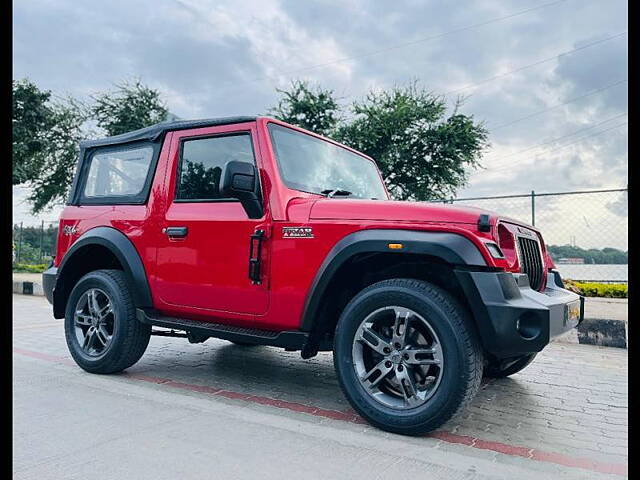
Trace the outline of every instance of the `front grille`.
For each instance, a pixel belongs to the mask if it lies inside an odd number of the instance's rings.
[[[521,272],[527,274],[531,288],[535,290],[540,290],[543,280],[544,269],[538,242],[532,238],[518,237],[518,243],[520,255]]]

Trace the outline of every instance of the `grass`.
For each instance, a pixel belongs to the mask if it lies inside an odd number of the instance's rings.
[[[628,298],[628,284],[610,284],[590,282],[580,282],[564,279],[565,287],[577,293],[586,297],[627,298]]]

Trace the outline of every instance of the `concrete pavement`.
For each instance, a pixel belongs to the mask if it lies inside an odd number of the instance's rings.
[[[42,283],[42,273],[22,273],[14,272],[12,275],[14,282],[23,282]]]
[[[344,478],[367,479],[409,475],[418,478],[540,478],[543,474],[559,478],[619,478],[627,474],[627,350],[592,346],[551,344],[527,369],[509,379],[486,381],[471,407],[429,437],[411,438],[385,433],[364,423],[349,407],[337,384],[329,353],[304,362],[297,353],[266,347],[241,347],[214,338],[194,346],[182,339],[154,337],[141,361],[122,375],[87,375],[72,362],[65,345],[62,322],[52,318],[50,307],[43,297],[14,295],[14,383],[13,387],[14,479],[103,478],[167,479],[182,478]]]
[[[585,304],[585,317],[592,319],[606,319],[613,320],[628,319],[628,299],[591,297],[587,297]]]

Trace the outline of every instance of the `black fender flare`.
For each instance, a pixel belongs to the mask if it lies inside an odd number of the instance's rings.
[[[460,234],[445,232],[435,232],[389,229],[369,229],[355,232],[344,237],[330,250],[319,269],[307,294],[300,326],[301,331],[311,332],[320,309],[324,295],[333,277],[342,265],[354,255],[364,253],[382,253],[421,254],[436,257],[448,264],[486,267],[487,263],[478,248],[472,241]],[[388,247],[388,243],[399,243],[403,245],[403,249],[393,250]]]
[[[78,238],[66,252],[57,272],[56,285],[54,292],[54,317],[59,318],[64,317],[64,305],[66,301],[65,295],[70,294],[70,288],[64,285],[65,275],[73,265],[74,254],[91,245],[99,245],[106,248],[112,252],[122,266],[130,286],[135,306],[139,308],[149,308],[153,306],[152,297],[145,270],[139,254],[132,242],[121,232],[115,228],[102,226],[90,229]]]

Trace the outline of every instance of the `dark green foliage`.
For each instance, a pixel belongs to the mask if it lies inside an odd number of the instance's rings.
[[[179,198],[186,199],[210,199],[219,197],[219,187],[221,172],[222,168],[218,167],[205,168],[203,164],[199,162],[192,162],[186,161],[186,169],[181,176],[180,183]]]
[[[20,261],[20,263],[31,264],[44,262],[49,260],[51,256],[55,254],[57,235],[58,230],[57,225],[47,224],[44,229],[40,226],[24,226],[20,232],[20,225],[14,225],[13,232],[13,250],[16,255],[15,261]],[[20,250],[20,258],[18,258],[18,250]]]
[[[377,162],[392,196],[402,200],[422,200],[439,199],[451,196],[466,183],[469,168],[478,167],[482,152],[488,145],[488,133],[482,123],[475,122],[473,117],[459,113],[460,100],[456,104],[452,113],[448,116],[445,99],[420,88],[414,83],[406,87],[395,87],[388,91],[370,92],[363,101],[353,103],[348,109],[349,119],[341,122],[337,102],[332,99],[333,91],[318,89],[311,91],[305,82],[298,81],[293,83],[290,91],[278,90],[283,96],[277,108],[270,110],[280,119],[318,133],[326,134],[345,144],[370,156]]]
[[[79,153],[79,142],[86,137],[82,127],[88,118],[86,108],[81,103],[69,98],[65,103],[58,103],[53,106],[56,121],[49,133],[49,143],[45,162],[36,178],[32,178],[29,183],[33,188],[28,199],[32,206],[32,212],[38,213],[53,205],[62,203],[66,200],[69,189],[72,182]]]
[[[87,128],[87,122],[93,120],[109,135],[115,135],[151,125],[167,119],[168,113],[161,100],[159,92],[146,86],[139,81],[117,84],[115,91],[98,94],[93,99],[95,104],[89,107],[71,98],[52,101],[50,92],[40,90],[28,80],[13,81],[13,185],[24,183],[32,187],[29,199],[34,214],[65,201],[74,175],[79,153],[79,142],[84,139],[99,136]]]
[[[148,87],[137,80],[133,82],[125,82],[116,85],[115,91],[105,92],[92,97],[95,103],[91,108],[92,116],[97,122],[98,126],[104,129],[108,136],[117,135],[155,124],[167,119],[168,112],[160,96],[160,92]]]
[[[12,116],[13,138],[13,185],[26,183],[33,187],[32,192],[28,199],[32,205],[33,213],[41,211],[48,205],[60,202],[65,199],[68,187],[71,182],[78,153],[78,143],[83,137],[80,129],[87,118],[86,111],[82,104],[71,99],[51,101],[51,92],[41,90],[27,79],[13,82],[13,112]]]
[[[48,152],[48,143],[50,139],[50,129],[56,124],[55,113],[50,102],[51,92],[39,90],[34,84],[24,79],[19,81],[12,81],[12,150],[13,172],[12,184],[16,185],[32,180],[37,177],[46,159]]]
[[[354,120],[338,129],[336,139],[370,156],[376,160],[392,196],[397,199],[421,201],[449,197],[467,182],[467,167],[477,167],[482,151],[487,145],[487,132],[483,125],[474,122],[473,117],[458,113],[459,102],[451,116],[446,116],[446,104],[444,98],[436,96],[413,84],[407,87],[396,87],[389,91],[371,92],[363,102],[356,102],[353,106]]]
[[[568,245],[559,246],[557,245],[548,245],[547,248],[553,260],[556,261],[560,258],[583,258],[586,264],[628,264],[628,253],[617,249],[608,247],[601,249],[584,249],[579,247]]]
[[[55,224],[48,223],[42,230],[41,226],[24,226],[22,229],[22,241],[31,245],[35,248],[39,248],[41,239],[42,237],[42,242],[43,250],[46,254],[50,254],[54,253],[55,246],[57,235],[57,223]],[[13,234],[13,241],[17,246],[20,234],[20,225],[14,225]]]
[[[333,91],[310,86],[306,81],[294,80],[289,90],[275,90],[283,96],[277,106],[269,110],[269,113],[278,119],[322,135],[331,135],[339,121],[339,106],[333,95]]]

